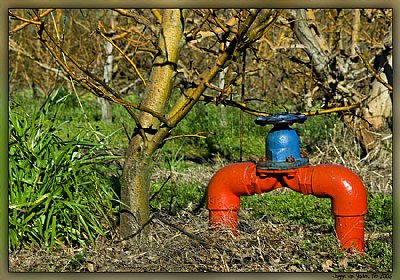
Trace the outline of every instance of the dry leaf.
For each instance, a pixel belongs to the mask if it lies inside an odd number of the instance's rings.
[[[89,262],[88,261],[87,266],[89,272],[94,272],[95,270],[94,264]]]
[[[340,260],[338,264],[339,264],[339,267],[343,268],[347,268],[348,264],[348,259],[349,258],[345,257],[344,258]]]
[[[332,266],[333,262],[330,260],[326,260],[326,262],[322,264],[322,268],[323,272],[328,272],[330,267]]]

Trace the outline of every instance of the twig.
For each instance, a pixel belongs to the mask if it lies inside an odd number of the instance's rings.
[[[345,160],[344,160],[336,146],[333,144],[332,145],[336,152],[339,156],[339,157],[344,165],[346,165],[346,164]]]
[[[199,132],[195,134],[190,134],[182,135],[172,136],[164,139],[163,142],[170,141],[168,140],[173,140],[186,137],[197,137],[202,139],[206,139],[208,137],[200,135],[203,134],[209,134],[213,135],[216,133],[212,132]]]
[[[127,60],[132,66],[139,77],[142,81],[145,87],[148,85],[134,62],[126,55],[124,51],[119,48],[116,44],[101,31],[101,29],[105,29],[104,28],[100,22],[98,24],[97,32],[108,42],[113,45],[113,47],[117,49],[121,54],[123,56],[127,59]]]
[[[150,198],[149,201],[152,201],[156,195],[158,195],[167,183],[173,176],[173,173],[171,165],[169,160],[167,158],[167,162],[169,167],[169,175],[168,177],[163,183],[159,189],[159,190],[154,193],[153,194]]]
[[[31,24],[37,24],[36,22],[38,20],[40,26],[40,20],[39,22],[38,19],[45,16],[54,10],[55,9],[47,9],[47,10],[40,14],[39,15],[39,16],[33,18],[31,21],[29,20],[24,19],[25,22],[18,26],[13,29],[10,33],[15,33],[24,28],[28,25]],[[15,17],[20,20],[23,20],[22,17],[19,17],[9,12],[9,16],[10,15],[13,17]],[[34,22],[31,22],[32,21]]]
[[[212,96],[202,95],[199,100],[204,102],[206,103],[221,104],[227,106],[236,107],[245,112],[252,115],[257,116],[267,116],[270,114],[269,113],[258,111],[250,108],[244,103],[237,102],[232,100],[224,100],[223,99],[221,103],[218,103],[218,101],[217,97]]]
[[[16,42],[9,38],[9,50],[14,51],[19,54],[28,58],[33,62],[44,69],[55,73],[67,81],[70,81],[68,77],[62,73],[59,73],[59,69],[54,68],[48,65],[42,63],[37,60],[39,59],[37,59],[23,49],[21,47],[17,46]]]
[[[190,32],[188,33],[191,35],[187,37],[191,39],[189,40],[194,40],[196,38],[197,34],[201,29],[204,24],[207,20],[210,15],[211,15],[211,11],[209,9],[207,13],[204,17],[203,17],[199,23],[198,23],[196,28]]]
[[[356,48],[356,51],[359,56],[362,60],[370,73],[381,83],[387,88],[388,88],[390,95],[393,91],[393,89],[391,85],[383,80],[382,78],[374,69],[370,64],[365,56],[359,49],[360,48]]]
[[[176,225],[170,222],[159,215],[155,214],[156,219],[165,224],[177,230],[183,234],[194,240],[195,240],[205,247],[209,248],[212,244],[211,244],[200,237],[195,235]],[[218,249],[223,251],[224,249],[220,247],[214,246],[215,247]]]
[[[262,16],[261,24],[250,31],[248,36],[248,40],[245,41],[247,45],[256,41],[272,27],[274,22],[276,21],[281,13],[281,11],[279,10],[273,10],[267,15]]]
[[[346,106],[331,108],[323,110],[320,110],[303,112],[301,113],[307,116],[311,116],[325,114],[336,112],[352,110],[353,109],[360,107],[361,103],[359,103],[355,104]]]
[[[207,82],[205,84],[206,88],[207,87],[214,90],[222,93],[223,94],[227,92],[231,86],[230,84],[227,88],[225,88],[223,89],[216,86]]]
[[[16,19],[24,22],[27,24],[31,24],[40,25],[41,23],[41,21],[28,19],[25,18],[12,13],[10,11],[8,12],[9,16],[11,16],[12,19]]]
[[[156,18],[159,23],[161,24],[162,22],[162,16],[159,10],[160,9],[156,9],[155,8],[151,9],[151,10],[153,14]]]
[[[217,25],[218,26],[226,33],[230,31],[229,30],[226,26],[221,23],[216,14],[214,10],[212,9],[210,9],[211,12],[214,17],[213,18],[215,22]]]
[[[113,10],[122,15],[125,16],[132,18],[136,21],[138,22],[142,22],[146,27],[150,28],[150,30],[154,33],[156,33],[155,26],[152,24],[151,23],[149,19],[145,17],[138,14],[139,13],[134,14],[130,13],[124,9],[113,9]]]
[[[139,230],[138,230],[134,233],[119,240],[115,240],[116,243],[121,243],[119,242],[125,241],[129,239],[133,238],[142,232],[147,225],[151,223],[154,218],[155,214],[151,215],[149,219],[141,226]],[[130,211],[125,209],[120,211],[122,212],[122,211],[130,213],[132,215],[134,215]]]

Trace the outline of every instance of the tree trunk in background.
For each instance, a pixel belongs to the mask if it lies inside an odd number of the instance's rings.
[[[331,66],[333,54],[330,49],[326,48],[327,44],[322,37],[311,29],[307,21],[310,17],[308,13],[312,12],[300,9],[291,11],[296,20],[293,24],[293,31],[299,41],[304,45],[304,49],[307,53],[311,60],[314,73],[321,84],[332,95],[328,97],[333,99],[334,95],[348,95],[351,103],[357,103],[363,100],[362,109],[355,109],[353,114],[348,114],[343,116],[343,120],[346,126],[350,128],[364,152],[368,153],[377,147],[382,136],[376,132],[382,131],[388,128],[388,121],[391,117],[392,103],[387,88],[375,79],[372,85],[372,89],[367,93],[367,96],[357,95],[364,90],[361,88],[354,88],[350,81],[357,79],[354,76],[355,70],[367,67],[359,62],[353,62],[352,58],[357,57],[357,52],[360,28],[360,10],[354,10],[352,37],[352,43],[349,55],[342,54],[342,56],[336,55],[336,64]],[[389,32],[384,42],[386,49],[391,49],[391,32]],[[344,77],[344,81],[340,81],[335,78],[339,73]],[[387,64],[391,63],[391,55],[387,58],[390,60]],[[339,39],[339,50],[341,43],[341,39]]]
[[[105,53],[106,57],[105,58],[103,76],[104,81],[107,85],[111,86],[112,79],[113,61],[113,47],[111,43],[107,41],[104,43]],[[97,98],[99,104],[100,104],[102,116],[101,115],[101,120],[105,123],[111,123],[112,121],[112,106],[110,102],[103,98]],[[110,18],[111,22],[111,26],[113,27],[114,23],[114,18],[113,20],[114,15],[112,14]]]
[[[378,147],[379,143],[384,136],[381,135],[382,132],[392,127],[392,102],[391,97],[392,93],[390,93],[387,87],[377,80],[375,78],[374,80],[365,106],[358,110],[362,118],[358,118],[351,115],[344,116],[344,120],[347,126],[349,126],[353,131],[363,147],[364,153],[368,153]],[[391,69],[392,63],[392,55],[387,56],[387,64],[386,68],[390,68],[390,69],[379,74],[382,79],[393,86],[393,83],[387,77],[393,74]]]
[[[226,127],[227,123],[227,114],[225,113],[226,111],[224,106],[218,106],[219,116],[219,121],[218,119],[219,125],[219,127],[222,129]],[[222,89],[225,87],[225,76],[228,69],[226,66],[224,69],[219,72],[218,77],[218,86],[221,90]]]
[[[365,101],[365,105],[360,109],[356,109],[356,115],[360,115],[361,118],[351,115],[345,115],[344,120],[345,124],[352,129],[352,130],[363,149],[363,156],[374,150],[380,146],[381,139],[385,137],[380,133],[388,130],[392,123],[392,94],[385,85],[384,85],[375,78],[373,78],[371,88]],[[381,54],[375,57],[375,62],[378,61],[378,62],[374,70],[378,72],[380,76],[384,81],[393,86],[392,75],[393,77],[392,64],[392,31],[390,30],[383,43],[385,47]],[[354,16],[352,37],[356,37],[355,41],[357,41],[360,26],[360,14],[358,9],[357,9]],[[353,41],[353,46],[358,43]]]

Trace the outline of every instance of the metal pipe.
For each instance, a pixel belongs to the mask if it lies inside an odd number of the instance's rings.
[[[289,170],[259,170],[254,163],[235,163],[222,168],[213,176],[208,186],[207,205],[209,210],[210,226],[215,228],[230,228],[236,235],[237,221],[237,212],[240,208],[240,196],[247,196],[271,191],[281,187],[288,187],[296,191],[307,195],[312,194],[318,197],[331,199],[332,207],[332,212],[335,217],[335,228],[337,236],[343,249],[356,250],[360,252],[364,251],[364,216],[367,212],[366,191],[360,179],[349,169],[336,165],[327,165],[307,166]]]
[[[240,196],[248,196],[270,191],[275,188],[279,188],[281,186],[274,177],[262,178],[256,175],[256,167],[254,163],[248,162],[243,162],[239,163],[231,164],[220,169],[211,179],[208,186],[207,197],[207,206],[209,210],[210,226],[218,228],[224,227],[230,229],[235,229],[237,226],[237,212],[240,208]],[[236,230],[232,232],[236,235]]]

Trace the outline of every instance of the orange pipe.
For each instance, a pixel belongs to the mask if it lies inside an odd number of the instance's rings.
[[[246,162],[228,165],[222,168],[214,175],[208,185],[207,200],[207,206],[210,212],[209,211],[210,226],[219,228],[223,227],[231,229],[237,228],[237,212],[240,208],[240,196],[249,196],[257,193],[259,194],[265,192],[271,191],[272,189],[280,187],[280,185],[275,178],[270,177],[262,179],[256,175],[256,167],[254,163]],[[236,230],[232,232],[236,235]]]
[[[207,205],[209,210],[210,226],[215,228],[230,228],[236,235],[237,221],[237,212],[240,207],[240,196],[257,194],[267,192],[282,187],[288,187],[296,191],[307,195],[311,194],[323,198],[331,198],[332,212],[335,217],[335,227],[337,236],[343,249],[356,250],[360,252],[364,251],[364,216],[367,212],[366,191],[360,179],[350,170],[338,165],[327,165],[307,166],[292,170],[259,170],[254,163],[235,163],[222,168],[213,176],[208,186]]]

